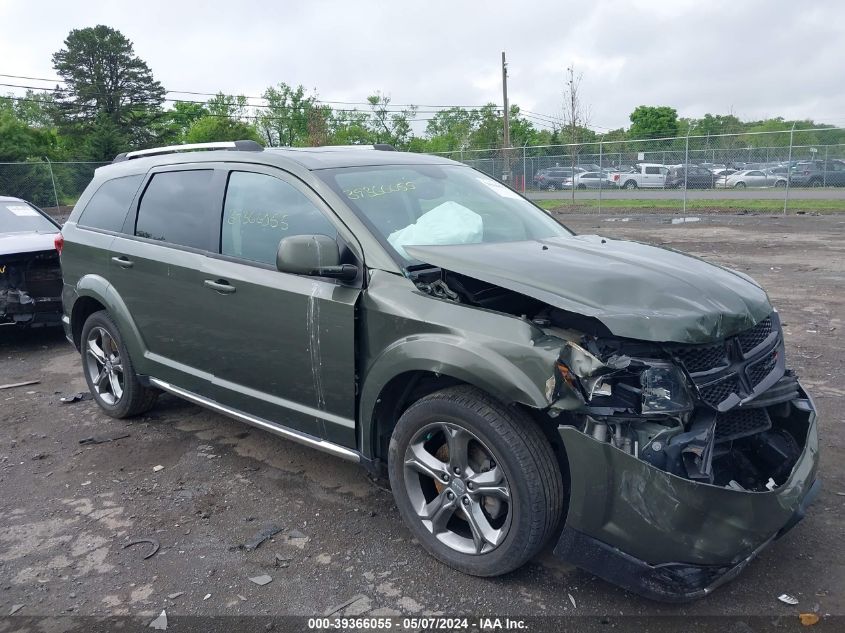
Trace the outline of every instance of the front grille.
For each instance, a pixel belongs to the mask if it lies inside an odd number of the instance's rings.
[[[747,353],[762,343],[772,332],[772,317],[768,317],[748,330],[739,334],[737,338],[743,353]]]
[[[699,389],[700,394],[702,399],[713,407],[718,407],[719,404],[728,398],[731,394],[736,393],[739,389],[738,382],[734,376],[722,381]]]
[[[715,433],[715,439],[717,443],[730,441],[756,434],[771,428],[771,421],[765,408],[755,408],[751,409],[737,409],[724,413],[717,414]]]
[[[746,370],[747,375],[752,387],[756,387],[763,380],[773,371],[777,363],[777,351],[770,354],[757,363],[748,366]]]
[[[708,371],[713,369],[728,366],[728,361],[724,342],[719,344],[706,346],[694,346],[678,348],[675,353],[689,373],[694,373]]]

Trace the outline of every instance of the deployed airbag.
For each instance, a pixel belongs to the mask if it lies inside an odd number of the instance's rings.
[[[403,246],[418,245],[449,245],[475,243],[481,242],[483,234],[483,222],[481,216],[460,204],[452,201],[448,201],[439,205],[422,215],[415,223],[393,232],[388,237],[388,241],[405,259],[409,257]]]

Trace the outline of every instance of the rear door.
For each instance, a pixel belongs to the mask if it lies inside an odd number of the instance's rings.
[[[355,305],[360,292],[360,283],[347,284],[324,278],[278,272],[275,265],[279,240],[292,235],[324,234],[339,240],[345,263],[360,263],[347,245],[355,241],[319,197],[300,180],[276,168],[253,166],[233,166],[226,176],[225,202],[215,223],[220,254],[203,262],[198,313],[193,320],[215,354],[208,364],[213,375],[214,399],[225,405],[267,420],[349,447],[355,447]]]
[[[665,179],[661,174],[661,168],[658,166],[646,166],[643,168],[642,185],[644,187],[653,188],[662,187]]]
[[[137,202],[124,227],[125,234],[117,236],[111,245],[109,276],[114,287],[133,319],[142,350],[142,357],[134,360],[138,370],[202,395],[210,395],[212,378],[210,370],[214,357],[215,333],[203,328],[198,308],[207,291],[204,287],[202,270],[209,251],[216,250],[215,226],[222,203],[222,191],[225,173],[208,164],[156,167],[148,176]]]

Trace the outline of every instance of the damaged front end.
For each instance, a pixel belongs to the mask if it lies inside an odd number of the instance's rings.
[[[10,254],[0,256],[0,325],[12,325],[36,327],[60,324],[62,305],[61,301],[62,279],[58,253],[54,250]]]
[[[558,362],[550,415],[560,420],[559,433],[566,449],[571,475],[570,511],[556,553],[572,563],[645,596],[663,600],[684,600],[702,596],[734,575],[767,543],[799,521],[816,491],[817,443],[814,405],[786,365],[778,312],[773,312],[750,329],[710,344],[660,344],[589,335],[574,339],[571,332],[560,332],[567,340]]]
[[[406,248],[417,258],[436,262],[407,268],[418,290],[438,298],[523,318],[543,333],[531,341],[532,351],[556,349],[543,388],[547,404],[541,412],[556,423],[570,473],[567,517],[554,553],[572,564],[644,596],[668,602],[699,598],[736,575],[764,546],[797,524],[817,492],[818,439],[814,404],[786,364],[780,319],[759,286],[735,273],[673,254],[645,259],[639,256],[658,251],[635,245],[615,245],[606,257],[621,261],[598,278],[552,240],[533,245],[544,256],[551,252],[577,268],[540,268],[536,275],[520,274],[533,259],[507,258],[508,247],[517,254],[528,252],[531,244],[503,245],[494,254],[482,246]],[[586,239],[574,249],[581,255],[600,244]],[[620,296],[608,298],[608,286]]]

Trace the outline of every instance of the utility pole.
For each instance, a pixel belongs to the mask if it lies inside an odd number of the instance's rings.
[[[509,154],[510,142],[509,109],[507,86],[507,65],[505,52],[503,50],[502,55],[502,75],[503,97],[503,116],[504,124],[503,143],[504,165],[504,171],[501,178],[506,182],[510,180],[510,158]]]

